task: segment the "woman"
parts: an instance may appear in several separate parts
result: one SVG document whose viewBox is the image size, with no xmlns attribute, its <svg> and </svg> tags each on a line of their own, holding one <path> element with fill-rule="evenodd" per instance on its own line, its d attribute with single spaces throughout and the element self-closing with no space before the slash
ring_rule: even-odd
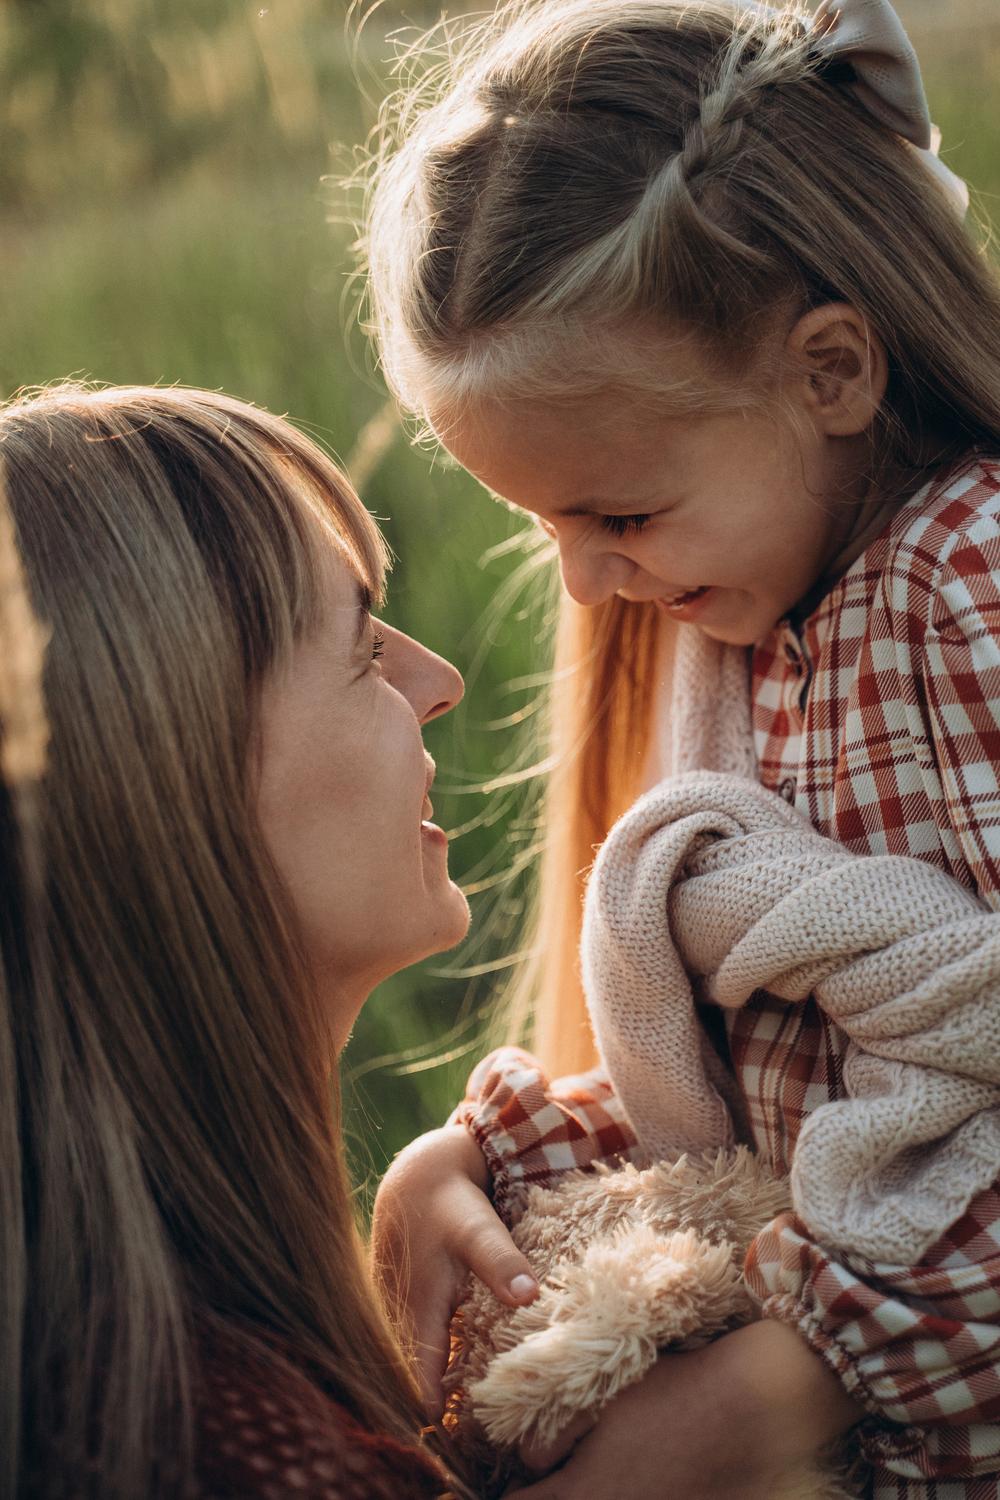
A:
<svg viewBox="0 0 1000 1500">
<path fill-rule="evenodd" d="M 394 971 L 463 937 L 469 913 L 448 873 L 445 835 L 426 820 L 432 771 L 420 725 L 455 705 L 463 686 L 456 670 L 408 637 L 372 622 L 387 559 L 378 529 L 331 461 L 284 422 L 221 395 L 176 389 L 89 390 L 63 386 L 0 411 L 0 449 L 6 493 L 0 581 L 0 952 L 0 1326 L 4 1331 L 0 1416 L 0 1496 L 156 1496 L 430 1496 L 442 1492 L 443 1474 L 416 1445 L 421 1418 L 413 1380 L 378 1311 L 354 1226 L 337 1116 L 335 1057 L 371 987 Z"/>
</svg>

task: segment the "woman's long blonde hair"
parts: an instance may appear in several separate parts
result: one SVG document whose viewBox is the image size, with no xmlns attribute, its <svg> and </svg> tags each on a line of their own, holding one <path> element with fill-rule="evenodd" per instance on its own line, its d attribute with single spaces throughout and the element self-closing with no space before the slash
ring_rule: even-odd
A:
<svg viewBox="0 0 1000 1500">
<path fill-rule="evenodd" d="M 370 176 L 363 249 L 369 269 L 371 322 L 388 379 L 403 404 L 425 417 L 482 399 L 554 401 L 621 392 L 684 413 L 719 397 L 750 405 L 764 342 L 777 310 L 843 299 L 859 309 L 885 344 L 892 370 L 873 445 L 873 483 L 885 493 L 904 495 L 927 473 L 970 449 L 1000 441 L 1000 295 L 994 273 L 912 147 L 871 118 L 850 89 L 851 67 L 822 60 L 811 45 L 807 11 L 798 3 L 781 10 L 729 0 L 513 0 L 486 22 L 436 33 L 406 55 L 411 81 L 388 105 Z M 656 630 L 650 608 L 615 599 L 593 610 L 563 602 L 555 652 L 552 757 L 538 915 L 540 957 L 520 981 L 536 1010 L 536 1047 L 553 1067 L 576 1069 L 594 1056 L 575 967 L 583 876 L 596 846 L 636 791 L 651 715 Z M 649 353 L 658 329 L 693 337 L 714 374 L 703 391 L 673 386 Z"/>
<path fill-rule="evenodd" d="M 61 1495 L 60 1481 L 105 1500 L 185 1494 L 192 1477 L 192 1399 L 196 1339 L 215 1326 L 265 1351 L 272 1336 L 291 1344 L 364 1424 L 413 1437 L 421 1421 L 415 1390 L 378 1309 L 355 1232 L 321 1007 L 307 982 L 294 927 L 256 824 L 253 770 L 256 687 L 318 613 L 316 549 L 323 530 L 378 596 L 386 558 L 377 527 L 332 462 L 286 423 L 222 395 L 178 389 L 58 389 L 0 409 L 0 447 L 5 499 L 0 515 L 0 1090 L 0 1494 Z"/>
</svg>

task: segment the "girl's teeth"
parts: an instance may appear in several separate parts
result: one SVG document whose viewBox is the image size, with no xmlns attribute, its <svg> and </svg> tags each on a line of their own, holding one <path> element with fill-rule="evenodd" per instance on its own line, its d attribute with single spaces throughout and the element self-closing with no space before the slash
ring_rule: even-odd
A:
<svg viewBox="0 0 1000 1500">
<path fill-rule="evenodd" d="M 663 601 L 667 608 L 673 608 L 681 606 L 691 601 L 705 591 L 705 585 L 672 597 Z"/>
</svg>

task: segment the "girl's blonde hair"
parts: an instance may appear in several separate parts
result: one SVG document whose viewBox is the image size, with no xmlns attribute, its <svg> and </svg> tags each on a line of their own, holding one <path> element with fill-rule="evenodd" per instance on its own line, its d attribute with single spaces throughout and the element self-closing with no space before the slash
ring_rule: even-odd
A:
<svg viewBox="0 0 1000 1500">
<path fill-rule="evenodd" d="M 377 597 L 386 557 L 378 529 L 334 464 L 286 423 L 225 396 L 182 389 L 57 390 L 0 409 L 0 455 L 6 497 L 0 527 L 0 888 L 0 1321 L 5 1334 L 0 1401 L 0 1494 L 62 1494 L 57 1476 L 104 1500 L 187 1493 L 193 1469 L 192 1401 L 196 1338 L 219 1326 L 265 1354 L 273 1336 L 298 1350 L 334 1395 L 372 1428 L 413 1438 L 421 1423 L 416 1391 L 378 1309 L 357 1240 L 335 1106 L 327 1029 L 254 814 L 255 697 L 262 678 L 318 616 L 317 556 L 324 532 Z"/>
<path fill-rule="evenodd" d="M 994 276 L 916 151 L 870 116 L 850 89 L 850 66 L 825 63 L 811 46 L 807 12 L 716 0 L 514 0 L 485 23 L 428 41 L 429 66 L 388 108 L 372 175 L 364 245 L 370 270 L 371 319 L 389 381 L 403 403 L 441 426 L 476 400 L 560 400 L 623 392 L 680 413 L 755 402 L 775 315 L 841 299 L 859 308 L 888 350 L 891 377 L 873 441 L 872 483 L 886 494 L 905 495 L 925 473 L 978 445 L 996 445 L 1000 431 L 1000 296 Z M 523 981 L 535 1000 L 538 1049 L 552 1066 L 575 1068 L 593 1057 L 576 971 L 582 876 L 611 823 L 636 792 L 651 712 L 656 630 L 650 608 L 614 599 L 594 610 L 563 601 L 556 648 L 554 740 L 539 910 L 543 952 Z M 700 388 L 673 383 L 654 347 L 663 334 L 692 339 L 711 375 Z"/>
</svg>

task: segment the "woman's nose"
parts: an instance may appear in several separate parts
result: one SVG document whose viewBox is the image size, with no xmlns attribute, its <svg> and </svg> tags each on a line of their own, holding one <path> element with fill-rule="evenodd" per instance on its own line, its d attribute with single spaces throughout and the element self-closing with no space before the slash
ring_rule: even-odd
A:
<svg viewBox="0 0 1000 1500">
<path fill-rule="evenodd" d="M 427 705 L 416 712 L 421 725 L 455 708 L 464 695 L 464 680 L 458 669 L 450 662 L 425 648 L 420 648 L 428 659 L 426 671 L 426 693 Z"/>
<path fill-rule="evenodd" d="M 381 628 L 386 637 L 385 670 L 391 684 L 407 698 L 419 722 L 423 724 L 446 713 L 457 705 L 464 693 L 464 683 L 461 673 L 449 662 L 412 638 L 384 624 Z"/>
<path fill-rule="evenodd" d="M 587 606 L 596 606 L 606 601 L 626 585 L 635 571 L 635 565 L 622 555 L 598 546 L 560 545 L 560 568 L 566 590 L 577 603 Z"/>
</svg>

